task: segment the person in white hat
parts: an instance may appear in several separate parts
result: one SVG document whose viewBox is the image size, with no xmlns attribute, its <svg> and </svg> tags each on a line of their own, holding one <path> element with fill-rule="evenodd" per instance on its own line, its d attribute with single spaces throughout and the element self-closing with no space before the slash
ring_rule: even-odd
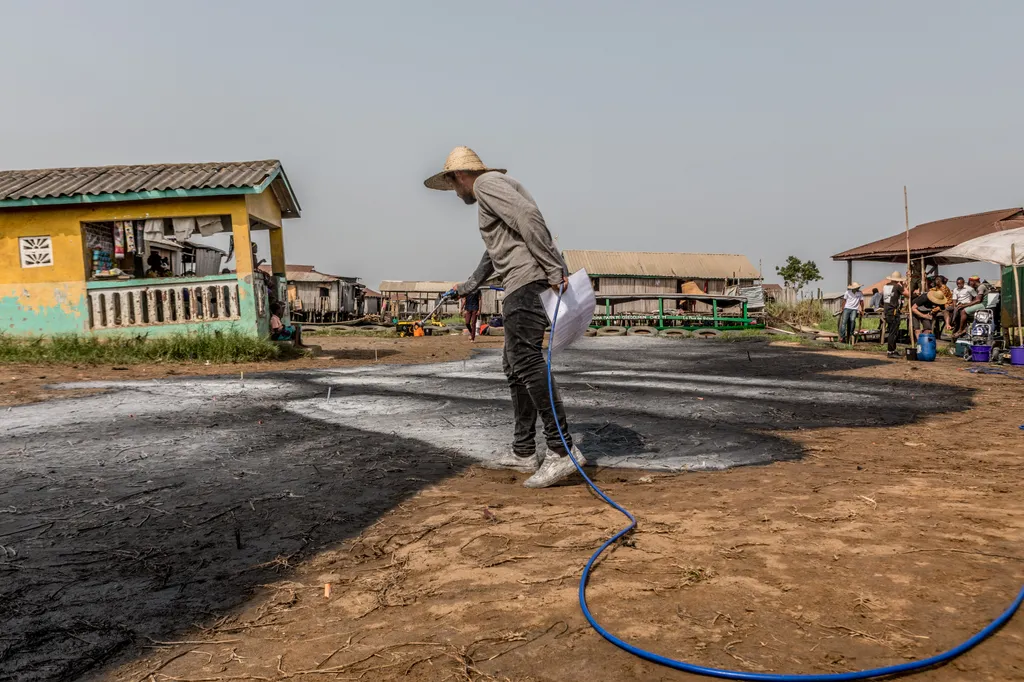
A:
<svg viewBox="0 0 1024 682">
<path fill-rule="evenodd" d="M 856 282 L 852 282 L 848 287 L 843 297 L 844 306 L 839 326 L 840 343 L 852 343 L 858 314 L 863 314 L 865 305 L 863 293 L 861 291 L 861 285 Z"/>
<path fill-rule="evenodd" d="M 456 147 L 449 155 L 442 171 L 423 182 L 429 189 L 452 190 L 467 204 L 478 204 L 480 233 L 486 248 L 477 268 L 467 280 L 445 294 L 450 299 L 476 290 L 496 272 L 503 284 L 504 341 L 503 366 L 510 387 L 515 421 L 513 444 L 509 450 L 498 453 L 486 464 L 534 473 L 523 484 L 527 487 L 539 488 L 552 485 L 577 471 L 571 457 L 582 466 L 587 461 L 572 441 L 557 388 L 553 384 L 554 410 L 549 399 L 547 370 L 542 346 L 548 319 L 539 295 L 549 287 L 557 291 L 567 283 L 566 267 L 534 199 L 521 184 L 505 175 L 506 170 L 486 167 L 476 153 L 466 147 Z M 538 414 L 542 420 L 546 449 L 543 459 L 536 453 L 536 422 Z M 559 434 L 559 426 L 570 449 L 566 451 Z"/>
</svg>

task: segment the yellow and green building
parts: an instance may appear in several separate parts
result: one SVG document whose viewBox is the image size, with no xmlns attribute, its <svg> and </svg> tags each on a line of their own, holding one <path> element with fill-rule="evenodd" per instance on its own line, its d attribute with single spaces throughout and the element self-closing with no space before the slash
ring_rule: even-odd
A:
<svg viewBox="0 0 1024 682">
<path fill-rule="evenodd" d="M 18 336 L 51 336 L 57 334 L 156 334 L 234 329 L 253 336 L 268 334 L 271 299 L 286 300 L 283 220 L 300 216 L 300 206 L 279 160 L 249 162 L 176 164 L 0 171 L 0 333 Z M 236 268 L 228 273 L 195 267 L 209 251 L 195 242 L 220 233 L 230 233 Z M 271 276 L 256 270 L 251 245 L 254 231 L 269 231 Z"/>
</svg>

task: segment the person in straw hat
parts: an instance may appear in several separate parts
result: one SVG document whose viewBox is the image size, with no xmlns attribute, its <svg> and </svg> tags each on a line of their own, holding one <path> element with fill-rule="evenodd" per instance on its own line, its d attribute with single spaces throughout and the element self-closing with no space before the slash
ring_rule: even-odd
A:
<svg viewBox="0 0 1024 682">
<path fill-rule="evenodd" d="M 475 291 L 496 272 L 504 285 L 504 338 L 503 367 L 510 387 L 515 421 L 513 442 L 510 448 L 497 453 L 487 464 L 495 467 L 510 468 L 534 473 L 523 485 L 533 488 L 548 487 L 577 471 L 571 457 L 582 466 L 586 461 L 579 448 L 572 443 L 560 397 L 552 379 L 554 410 L 549 399 L 547 371 L 542 346 L 548 319 L 539 295 L 548 288 L 557 291 L 567 283 L 567 269 L 534 199 L 520 183 L 506 175 L 506 170 L 487 167 L 472 149 L 457 146 L 449 155 L 442 170 L 423 182 L 429 189 L 454 191 L 465 203 L 478 205 L 479 229 L 486 248 L 477 267 L 467 280 L 445 294 L 450 299 Z M 538 414 L 542 420 L 546 449 L 543 459 L 535 452 L 536 421 Z M 570 449 L 566 451 L 559 434 L 559 426 Z"/>
<path fill-rule="evenodd" d="M 852 282 L 848 287 L 843 297 L 844 305 L 839 327 L 840 343 L 852 343 L 858 314 L 863 315 L 865 305 L 863 293 L 861 291 L 861 285 L 856 282 Z"/>
<path fill-rule="evenodd" d="M 913 317 L 913 325 L 916 330 L 932 331 L 935 314 L 941 314 L 948 302 L 945 296 L 941 290 L 933 288 L 924 293 L 917 296 L 912 302 L 911 312 Z"/>
<path fill-rule="evenodd" d="M 887 284 L 883 288 L 883 301 L 886 330 L 887 354 L 889 358 L 899 357 L 897 350 L 897 341 L 900 329 L 900 322 L 903 298 L 906 294 L 905 284 L 906 280 L 897 270 L 889 276 Z"/>
</svg>

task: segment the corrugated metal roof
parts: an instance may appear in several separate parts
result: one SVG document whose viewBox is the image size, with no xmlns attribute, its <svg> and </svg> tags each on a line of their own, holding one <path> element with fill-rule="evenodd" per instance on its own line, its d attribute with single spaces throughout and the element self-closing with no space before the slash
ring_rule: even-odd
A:
<svg viewBox="0 0 1024 682">
<path fill-rule="evenodd" d="M 271 187 L 282 204 L 282 211 L 286 217 L 296 217 L 300 209 L 278 160 L 261 161 L 88 167 L 0 171 L 0 201 L 37 200 L 124 194 L 159 191 L 256 188 L 273 179 Z"/>
<path fill-rule="evenodd" d="M 286 264 L 286 280 L 290 282 L 333 282 L 341 280 L 341 277 L 324 273 L 317 272 L 313 266 L 305 265 L 296 265 Z M 260 270 L 268 274 L 273 274 L 272 267 L 265 264 L 258 267 Z"/>
<path fill-rule="evenodd" d="M 1024 226 L 1024 209 L 1017 207 L 968 215 L 920 224 L 910 230 L 910 248 L 912 256 L 930 256 L 974 238 L 1001 231 Z M 874 260 L 886 262 L 905 262 L 907 246 L 907 233 L 903 231 L 892 236 L 834 255 L 832 260 Z"/>
<path fill-rule="evenodd" d="M 585 268 L 589 274 L 599 276 L 625 276 L 663 277 L 685 279 L 757 279 L 761 275 L 746 256 L 733 254 L 636 252 L 580 250 L 565 250 L 563 255 L 570 272 Z"/>
<path fill-rule="evenodd" d="M 409 281 L 387 280 L 381 282 L 379 289 L 382 293 L 395 292 L 438 293 L 443 293 L 457 286 L 460 282 L 430 281 Z"/>
</svg>

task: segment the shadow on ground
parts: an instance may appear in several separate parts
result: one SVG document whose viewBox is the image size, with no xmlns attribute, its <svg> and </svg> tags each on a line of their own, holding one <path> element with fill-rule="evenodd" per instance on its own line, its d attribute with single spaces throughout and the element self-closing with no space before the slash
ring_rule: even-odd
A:
<svg viewBox="0 0 1024 682">
<path fill-rule="evenodd" d="M 20 407 L 4 414 L 0 429 L 0 680 L 69 680 L 87 676 L 153 642 L 180 639 L 195 626 L 209 626 L 247 600 L 257 588 L 309 555 L 358 534 L 406 497 L 461 470 L 507 441 L 510 408 L 497 351 L 486 351 L 466 363 L 285 373 L 241 380 L 214 378 L 116 384 L 105 394 Z M 864 427 L 911 423 L 923 415 L 968 409 L 972 392 L 955 387 L 833 376 L 826 372 L 869 366 L 877 361 L 748 343 L 675 342 L 652 339 L 596 339 L 560 357 L 558 372 L 578 437 L 597 464 L 667 469 L 716 468 L 799 457 L 800 449 L 778 432 L 827 426 Z"/>
<path fill-rule="evenodd" d="M 379 436 L 296 417 L 271 404 L 241 407 L 229 401 L 210 401 L 201 410 L 185 409 L 177 414 L 115 417 L 5 438 L 0 450 L 3 473 L 0 501 L 0 680 L 77 680 L 131 647 L 168 639 L 197 625 L 209 625 L 308 553 L 358 534 L 386 511 L 417 490 L 458 472 L 466 461 L 415 442 Z"/>
</svg>

